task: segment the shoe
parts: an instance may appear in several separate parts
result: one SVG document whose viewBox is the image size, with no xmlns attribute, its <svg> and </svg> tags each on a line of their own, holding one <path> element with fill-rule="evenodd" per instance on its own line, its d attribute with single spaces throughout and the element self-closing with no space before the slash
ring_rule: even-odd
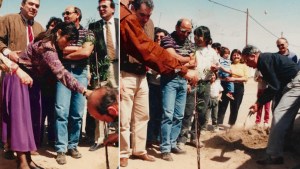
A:
<svg viewBox="0 0 300 169">
<path fill-rule="evenodd" d="M 178 148 L 185 151 L 185 144 L 180 142 L 178 142 L 177 145 Z"/>
<path fill-rule="evenodd" d="M 194 146 L 195 148 L 197 144 L 197 140 L 196 139 L 192 139 L 190 142 L 190 144 Z M 204 143 L 203 145 L 202 141 L 199 142 L 199 146 L 200 148 L 204 147 Z"/>
<path fill-rule="evenodd" d="M 71 149 L 68 149 L 68 155 L 69 155 L 74 158 L 77 159 L 81 158 L 82 156 L 80 152 L 75 148 Z"/>
<path fill-rule="evenodd" d="M 127 167 L 128 163 L 128 158 L 120 158 L 120 166 L 123 167 Z"/>
<path fill-rule="evenodd" d="M 8 150 L 6 151 L 4 151 L 4 158 L 8 160 L 14 160 L 15 159 L 14 152 L 15 151 Z"/>
<path fill-rule="evenodd" d="M 268 123 L 264 123 L 264 128 L 266 129 L 270 127 Z"/>
<path fill-rule="evenodd" d="M 232 94 L 233 93 L 227 93 L 226 96 L 232 100 L 234 100 L 234 98 Z"/>
<path fill-rule="evenodd" d="M 273 158 L 270 156 L 268 156 L 268 157 L 262 160 L 258 160 L 257 163 L 257 164 L 264 165 L 280 165 L 284 163 L 284 161 L 283 157 L 279 157 Z"/>
<path fill-rule="evenodd" d="M 146 161 L 154 162 L 155 160 L 155 158 L 153 156 L 149 155 L 146 153 L 147 154 L 139 155 L 132 155 L 132 157 L 136 159 L 140 159 Z"/>
<path fill-rule="evenodd" d="M 89 151 L 94 151 L 102 147 L 102 144 L 96 143 L 94 143 L 89 149 Z"/>
<path fill-rule="evenodd" d="M 215 133 L 219 132 L 219 128 L 218 125 L 213 125 L 213 130 L 211 131 Z"/>
<path fill-rule="evenodd" d="M 173 147 L 175 148 L 171 148 L 171 152 L 175 154 L 185 154 L 186 152 L 186 151 L 181 149 L 178 147 Z"/>
<path fill-rule="evenodd" d="M 57 155 L 56 160 L 58 164 L 62 165 L 66 164 L 66 157 L 64 152 L 57 152 Z"/>
<path fill-rule="evenodd" d="M 166 152 L 162 153 L 162 159 L 168 161 L 173 161 L 173 159 L 170 153 L 169 152 Z"/>
</svg>

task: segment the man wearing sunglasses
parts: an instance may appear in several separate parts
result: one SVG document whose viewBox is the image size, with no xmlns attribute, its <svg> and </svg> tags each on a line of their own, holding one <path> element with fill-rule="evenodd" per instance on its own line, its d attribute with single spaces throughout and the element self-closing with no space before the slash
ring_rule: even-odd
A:
<svg viewBox="0 0 300 169">
<path fill-rule="evenodd" d="M 280 38 L 278 38 L 277 42 L 276 40 L 276 44 L 279 50 L 278 53 L 282 55 L 286 56 L 290 59 L 296 63 L 300 66 L 300 64 L 298 56 L 294 53 L 290 51 L 288 47 L 289 47 L 289 44 L 286 38 L 282 37 Z"/>
<path fill-rule="evenodd" d="M 66 160 L 65 153 L 76 159 L 81 158 L 81 153 L 78 152 L 77 148 L 79 140 L 83 114 L 85 105 L 85 97 L 81 94 L 72 92 L 64 86 L 61 82 L 57 82 L 56 87 L 56 95 L 55 108 L 56 120 L 55 124 L 57 141 L 55 143 L 55 149 L 57 153 L 56 162 L 61 165 L 66 164 Z M 94 35 L 92 31 L 83 28 L 80 24 L 82 16 L 81 10 L 77 7 L 73 6 L 68 6 L 62 14 L 64 18 L 64 22 L 73 22 L 77 28 L 79 32 L 79 38 L 76 42 L 71 44 L 65 48 L 60 56 L 62 62 L 65 68 L 77 79 L 79 83 L 86 87 L 88 83 L 88 58 L 91 54 L 93 50 L 94 46 Z"/>
<path fill-rule="evenodd" d="M 181 76 L 175 75 L 170 76 L 166 75 L 162 75 L 161 78 L 162 98 L 163 112 L 161 126 L 161 141 L 160 148 L 162 155 L 162 159 L 168 161 L 174 161 L 170 153 L 179 154 L 185 153 L 185 151 L 181 149 L 177 145 L 177 139 L 180 133 L 185 107 L 187 92 L 187 81 L 183 78 Z M 161 41 L 161 46 L 165 48 L 169 52 L 183 64 L 192 63 L 193 61 L 193 56 L 194 46 L 188 38 L 192 30 L 192 22 L 188 19 L 179 19 L 175 27 L 175 31 L 165 37 Z"/>
<path fill-rule="evenodd" d="M 90 56 L 91 76 L 92 74 L 90 89 L 94 89 L 100 86 L 106 85 L 116 89 L 118 88 L 119 76 L 119 37 L 118 39 L 119 31 L 119 19 L 114 18 L 115 8 L 115 4 L 113 0 L 99 0 L 97 9 L 101 18 L 102 19 L 90 24 L 89 25 L 89 29 L 93 31 L 95 35 L 95 44 L 94 53 Z M 90 147 L 89 151 L 94 151 L 101 147 L 104 137 L 104 123 L 91 117 L 88 113 L 87 115 L 86 120 L 86 133 L 88 137 L 94 139 L 94 144 Z M 109 67 L 104 67 L 101 63 L 105 62 L 109 58 Z M 109 34 L 111 38 L 112 42 L 110 44 Z M 111 48 L 115 52 L 110 52 Z M 104 73 L 108 74 L 108 78 Z"/>
</svg>

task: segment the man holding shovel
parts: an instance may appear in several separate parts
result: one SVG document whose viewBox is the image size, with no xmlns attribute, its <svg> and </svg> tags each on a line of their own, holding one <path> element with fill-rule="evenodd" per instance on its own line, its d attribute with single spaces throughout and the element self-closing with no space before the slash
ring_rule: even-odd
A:
<svg viewBox="0 0 300 169">
<path fill-rule="evenodd" d="M 262 74 L 263 78 L 269 86 L 265 90 L 261 96 L 250 108 L 253 113 L 257 112 L 259 106 L 263 105 L 277 96 L 282 95 L 281 99 L 275 104 L 277 105 L 274 110 L 271 129 L 267 147 L 266 151 L 267 155 L 266 159 L 258 160 L 257 163 L 261 165 L 279 165 L 284 163 L 283 154 L 283 149 L 284 139 L 286 132 L 290 125 L 293 121 L 300 107 L 300 74 L 299 69 L 297 64 L 290 60 L 286 57 L 277 53 L 261 53 L 257 47 L 251 45 L 247 45 L 242 52 L 242 56 L 248 66 L 253 68 L 257 68 Z"/>
</svg>

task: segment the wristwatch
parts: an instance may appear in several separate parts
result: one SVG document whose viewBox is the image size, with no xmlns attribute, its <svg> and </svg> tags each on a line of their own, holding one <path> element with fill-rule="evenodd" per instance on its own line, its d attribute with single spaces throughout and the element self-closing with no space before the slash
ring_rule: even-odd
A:
<svg viewBox="0 0 300 169">
<path fill-rule="evenodd" d="M 6 48 L 2 51 L 2 52 L 4 56 L 6 56 L 7 57 L 11 51 L 10 49 Z"/>
</svg>

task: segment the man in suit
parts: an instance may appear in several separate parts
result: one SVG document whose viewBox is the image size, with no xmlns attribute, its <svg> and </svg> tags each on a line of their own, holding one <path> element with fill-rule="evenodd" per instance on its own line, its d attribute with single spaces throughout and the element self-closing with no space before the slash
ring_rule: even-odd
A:
<svg viewBox="0 0 300 169">
<path fill-rule="evenodd" d="M 119 75 L 118 70 L 119 70 L 118 63 L 119 53 L 118 55 L 119 41 L 118 36 L 119 30 L 119 20 L 113 17 L 115 12 L 115 3 L 111 0 L 99 0 L 98 2 L 99 4 L 97 8 L 102 19 L 90 24 L 89 29 L 93 31 L 95 35 L 96 39 L 95 43 L 94 54 L 90 57 L 90 61 L 91 75 L 90 89 L 94 89 L 104 85 L 111 87 L 118 90 Z M 88 137 L 93 138 L 94 136 L 94 143 L 89 150 L 93 151 L 99 148 L 104 138 L 103 131 L 104 124 L 100 121 L 93 118 L 87 113 L 87 124 L 86 131 Z"/>
</svg>

